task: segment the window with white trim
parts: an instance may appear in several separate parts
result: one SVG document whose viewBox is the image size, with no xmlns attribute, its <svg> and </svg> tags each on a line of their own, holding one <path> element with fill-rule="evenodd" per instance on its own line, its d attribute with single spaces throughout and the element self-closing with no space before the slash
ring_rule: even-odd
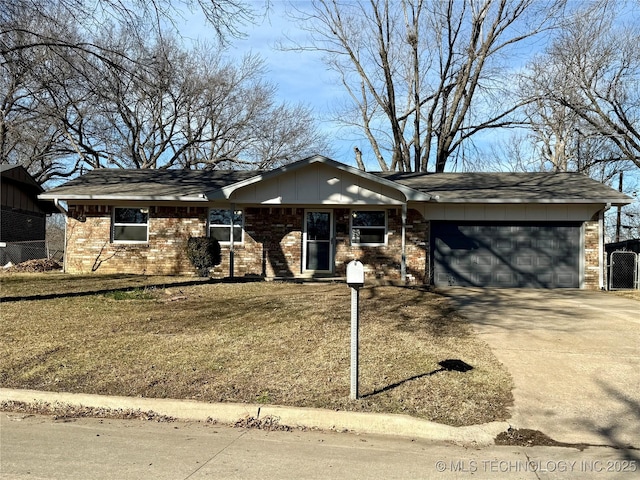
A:
<svg viewBox="0 0 640 480">
<path fill-rule="evenodd" d="M 352 245 L 372 246 L 382 245 L 386 245 L 387 230 L 386 211 L 382 210 L 377 211 L 371 210 L 363 210 L 357 211 L 353 210 L 351 214 L 351 241 Z"/>
<path fill-rule="evenodd" d="M 222 244 L 229 244 L 231 240 L 232 233 L 234 243 L 242 243 L 243 239 L 243 214 L 242 210 L 237 210 L 233 211 L 229 209 L 211 209 L 209 212 L 209 236 L 216 239 Z"/>
<path fill-rule="evenodd" d="M 148 243 L 148 232 L 149 208 L 114 207 L 112 221 L 112 241 L 115 243 Z"/>
</svg>

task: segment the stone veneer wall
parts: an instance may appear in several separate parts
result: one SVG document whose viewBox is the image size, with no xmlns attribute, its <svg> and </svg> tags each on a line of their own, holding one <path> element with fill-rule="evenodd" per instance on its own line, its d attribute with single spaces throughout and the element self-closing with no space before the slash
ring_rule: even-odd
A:
<svg viewBox="0 0 640 480">
<path fill-rule="evenodd" d="M 145 244 L 120 244 L 111 242 L 111 229 L 112 207 L 99 205 L 69 205 L 69 215 L 67 227 L 66 264 L 66 271 L 70 273 L 87 273 L 94 272 L 107 274 L 115 273 L 159 275 L 196 275 L 186 253 L 186 242 L 190 236 L 202 236 L 206 234 L 206 222 L 208 209 L 204 207 L 181 207 L 155 206 L 149 208 L 149 241 Z"/>
<path fill-rule="evenodd" d="M 600 278 L 599 271 L 600 253 L 599 244 L 600 240 L 599 231 L 599 222 L 596 214 L 590 221 L 584 222 L 584 288 L 596 290 L 600 288 Z"/>
</svg>

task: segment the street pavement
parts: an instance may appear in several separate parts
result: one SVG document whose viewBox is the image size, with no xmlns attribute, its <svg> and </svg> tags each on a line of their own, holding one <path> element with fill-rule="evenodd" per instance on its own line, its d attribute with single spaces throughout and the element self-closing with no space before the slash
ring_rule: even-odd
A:
<svg viewBox="0 0 640 480">
<path fill-rule="evenodd" d="M 447 443 L 397 436 L 361 435 L 321 431 L 268 431 L 234 428 L 201 422 L 158 422 L 138 420 L 76 419 L 56 421 L 53 417 L 0 412 L 0 479 L 120 479 L 256 479 L 378 479 L 630 479 L 639 477 L 640 459 L 631 452 L 602 447 L 590 447 L 582 451 L 575 448 L 541 447 L 464 447 Z"/>
</svg>

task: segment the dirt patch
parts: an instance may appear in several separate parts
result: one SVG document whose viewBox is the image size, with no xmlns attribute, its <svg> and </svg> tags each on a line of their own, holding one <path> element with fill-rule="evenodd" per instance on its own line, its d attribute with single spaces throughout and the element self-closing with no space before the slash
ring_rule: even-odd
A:
<svg viewBox="0 0 640 480">
<path fill-rule="evenodd" d="M 62 266 L 58 262 L 48 259 L 34 259 L 10 266 L 9 268 L 3 268 L 2 271 L 6 273 L 38 273 L 61 270 Z"/>
<path fill-rule="evenodd" d="M 495 438 L 495 445 L 532 447 L 535 446 L 554 446 L 571 448 L 575 448 L 582 451 L 590 445 L 582 443 L 567 443 L 554 440 L 545 434 L 539 431 L 530 429 L 517 429 L 509 428 L 506 432 L 502 432 Z"/>
</svg>

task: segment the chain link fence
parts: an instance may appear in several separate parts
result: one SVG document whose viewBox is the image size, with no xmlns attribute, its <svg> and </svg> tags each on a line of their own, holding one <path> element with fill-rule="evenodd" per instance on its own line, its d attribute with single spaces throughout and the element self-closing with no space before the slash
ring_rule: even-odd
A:
<svg viewBox="0 0 640 480">
<path fill-rule="evenodd" d="M 609 290 L 630 289 L 636 289 L 640 288 L 640 266 L 639 257 L 637 253 L 629 251 L 615 251 L 611 253 L 609 268 Z"/>
<path fill-rule="evenodd" d="M 50 259 L 61 263 L 64 253 L 63 247 L 56 243 L 44 240 L 38 241 L 8 242 L 0 242 L 0 267 L 9 264 L 15 265 L 29 260 L 40 259 Z"/>
</svg>

